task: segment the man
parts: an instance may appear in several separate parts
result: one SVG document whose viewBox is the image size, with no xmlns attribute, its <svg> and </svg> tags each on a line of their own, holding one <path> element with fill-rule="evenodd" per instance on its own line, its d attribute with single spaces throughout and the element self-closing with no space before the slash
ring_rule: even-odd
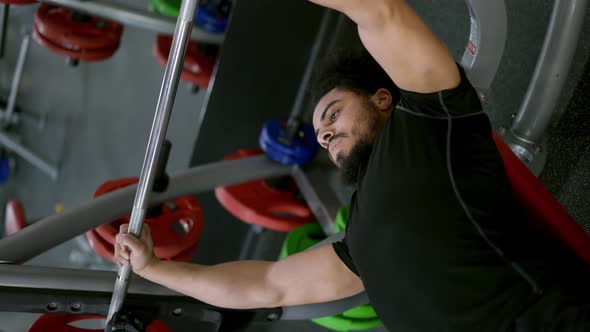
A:
<svg viewBox="0 0 590 332">
<path fill-rule="evenodd" d="M 313 120 L 318 142 L 325 148 L 336 165 L 342 168 L 347 181 L 358 185 L 351 203 L 351 216 L 344 241 L 294 255 L 278 262 L 242 261 L 211 266 L 161 261 L 154 258 L 148 227 L 140 240 L 127 234 L 124 226 L 117 238 L 116 259 L 121 264 L 131 264 L 135 272 L 147 279 L 216 306 L 238 308 L 278 307 L 330 301 L 351 296 L 365 290 L 385 326 L 391 331 L 583 331 L 589 328 L 588 294 L 581 281 L 590 274 L 573 254 L 550 239 L 533 232 L 512 201 L 502 162 L 492 140 L 490 124 L 471 85 L 446 48 L 403 0 L 312 0 L 317 3 L 342 12 L 357 23 L 360 37 L 368 52 L 339 57 L 334 63 L 324 65 L 315 85 L 316 103 Z"/>
</svg>

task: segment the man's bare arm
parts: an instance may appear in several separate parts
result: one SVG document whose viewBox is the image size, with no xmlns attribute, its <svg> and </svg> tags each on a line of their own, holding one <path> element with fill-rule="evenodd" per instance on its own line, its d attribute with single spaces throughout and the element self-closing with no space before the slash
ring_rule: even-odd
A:
<svg viewBox="0 0 590 332">
<path fill-rule="evenodd" d="M 357 23 L 359 35 L 365 47 L 401 89 L 411 91 L 423 93 L 429 93 L 456 87 L 460 81 L 460 76 L 455 61 L 444 43 L 438 39 L 409 5 L 403 0 L 309 0 L 315 3 L 340 11 Z"/>
<path fill-rule="evenodd" d="M 119 234 L 117 238 L 115 259 L 121 264 L 131 264 L 136 273 L 147 279 L 179 292 L 215 306 L 239 309 L 278 307 L 332 301 L 358 294 L 364 289 L 361 281 L 341 260 L 330 245 L 296 254 L 277 262 L 253 261 L 239 261 L 210 266 L 158 260 L 153 256 L 149 227 L 145 227 L 141 240 L 129 234 Z M 129 248 L 130 252 L 122 248 Z"/>
</svg>

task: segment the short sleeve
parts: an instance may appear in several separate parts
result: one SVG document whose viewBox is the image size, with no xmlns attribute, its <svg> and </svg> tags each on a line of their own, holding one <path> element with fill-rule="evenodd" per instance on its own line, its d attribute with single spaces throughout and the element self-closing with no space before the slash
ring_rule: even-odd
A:
<svg viewBox="0 0 590 332">
<path fill-rule="evenodd" d="M 343 262 L 352 272 L 358 276 L 360 276 L 356 267 L 354 264 L 347 245 L 344 239 L 343 241 L 336 242 L 332 244 L 335 251 L 337 255 Z"/>
<path fill-rule="evenodd" d="M 418 115 L 437 118 L 444 118 L 459 116 L 463 116 L 482 112 L 482 106 L 476 91 L 469 81 L 463 68 L 457 64 L 461 77 L 461 81 L 458 86 L 452 89 L 426 94 L 402 90 L 400 90 L 401 94 L 400 100 L 398 104 L 398 109 Z"/>
</svg>

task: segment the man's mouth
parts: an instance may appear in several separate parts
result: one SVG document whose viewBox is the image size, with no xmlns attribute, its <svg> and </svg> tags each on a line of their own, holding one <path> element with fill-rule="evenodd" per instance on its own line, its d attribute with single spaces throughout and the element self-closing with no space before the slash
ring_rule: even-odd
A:
<svg viewBox="0 0 590 332">
<path fill-rule="evenodd" d="M 329 146 L 329 152 L 333 159 L 334 160 L 335 160 L 336 152 L 335 154 L 336 149 L 340 142 L 336 143 L 333 142 L 335 141 L 332 141 Z"/>
</svg>

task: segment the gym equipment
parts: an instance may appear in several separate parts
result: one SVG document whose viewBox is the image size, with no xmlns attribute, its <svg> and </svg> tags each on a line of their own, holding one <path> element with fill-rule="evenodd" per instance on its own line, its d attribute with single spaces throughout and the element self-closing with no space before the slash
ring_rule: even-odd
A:
<svg viewBox="0 0 590 332">
<path fill-rule="evenodd" d="M 4 3 L 0 4 L 0 58 L 4 57 L 5 50 L 7 30 L 8 30 L 8 25 L 10 6 L 11 5 Z"/>
<path fill-rule="evenodd" d="M 33 4 L 37 2 L 37 0 L 0 0 L 0 3 L 4 4 L 17 5 L 26 5 Z"/>
<path fill-rule="evenodd" d="M 114 1 L 88 0 L 83 1 L 61 0 L 50 0 L 50 2 L 56 5 L 66 7 L 78 12 L 118 22 L 124 25 L 164 34 L 173 34 L 175 30 L 176 20 L 158 15 L 154 15 L 133 5 L 124 2 Z M 224 39 L 224 35 L 211 33 L 197 26 L 191 33 L 191 38 L 199 41 L 218 45 L 222 43 Z"/>
<path fill-rule="evenodd" d="M 337 331 L 342 331 L 365 330 L 374 328 L 382 324 L 380 319 L 372 307 L 372 306 L 366 304 L 361 306 L 348 310 L 338 315 L 331 316 L 312 319 L 313 322 L 324 327 Z"/>
<path fill-rule="evenodd" d="M 318 146 L 313 128 L 301 120 L 301 114 L 303 113 L 304 101 L 307 95 L 307 87 L 311 78 L 313 68 L 317 60 L 321 48 L 325 43 L 330 25 L 335 13 L 331 10 L 325 8 L 322 20 L 308 60 L 306 68 L 301 82 L 288 120 L 280 119 L 274 119 L 265 123 L 259 137 L 259 145 L 267 154 L 271 159 L 283 164 L 296 165 L 300 165 L 305 164 L 312 160 L 316 153 Z"/>
<path fill-rule="evenodd" d="M 2 58 L 4 54 L 6 38 L 6 33 L 7 33 L 9 13 L 10 9 L 10 5 L 27 5 L 32 4 L 38 2 L 35 0 L 0 0 L 0 58 Z"/>
<path fill-rule="evenodd" d="M 106 318 L 103 316 L 73 315 L 63 314 L 43 314 L 34 322 L 28 330 L 28 332 L 101 332 L 105 330 L 101 329 L 93 329 L 77 327 L 71 323 L 82 322 L 86 320 L 97 320 L 104 319 Z M 155 321 L 147 326 L 146 332 L 172 332 L 162 321 Z"/>
<path fill-rule="evenodd" d="M 185 56 L 181 79 L 191 84 L 191 91 L 196 92 L 200 89 L 207 89 L 212 76 L 214 67 L 216 62 L 216 56 L 218 51 L 215 45 L 200 43 L 190 40 Z M 148 10 L 167 16 L 174 17 L 178 16 L 181 3 L 181 0 L 149 0 Z M 162 66 L 166 65 L 172 42 L 172 36 L 158 34 L 153 49 L 153 54 Z"/>
<path fill-rule="evenodd" d="M 86 237 L 92 249 L 95 253 L 109 261 L 114 263 L 114 244 L 104 239 L 101 234 L 94 230 L 91 230 L 86 233 Z M 163 255 L 160 250 L 156 251 L 154 247 L 154 254 L 159 258 L 165 260 L 177 261 L 181 261 L 186 262 L 191 260 L 197 248 L 197 244 L 172 256 L 168 255 Z"/>
<path fill-rule="evenodd" d="M 223 33 L 227 28 L 231 6 L 231 0 L 206 0 L 200 2 L 195 19 L 195 24 L 212 33 Z"/>
<path fill-rule="evenodd" d="M 148 9 L 153 12 L 155 12 L 167 16 L 174 17 L 178 17 L 179 13 L 181 2 L 180 0 L 149 0 L 148 5 Z"/>
<path fill-rule="evenodd" d="M 134 196 L 137 189 L 137 185 L 132 185 L 104 195 L 77 207 L 70 207 L 62 213 L 49 216 L 36 222 L 34 228 L 27 228 L 11 237 L 0 240 L 0 261 L 22 263 L 29 260 L 45 251 L 100 225 L 128 213 L 134 201 Z M 290 174 L 293 170 L 289 167 L 273 162 L 263 155 L 227 161 L 221 161 L 179 172 L 170 176 L 169 184 L 165 192 L 154 192 L 149 206 L 154 206 L 184 195 L 201 192 L 212 191 L 218 186 L 225 186 L 265 178 L 279 177 Z M 77 225 L 71 228 L 56 228 L 54 224 Z"/>
<path fill-rule="evenodd" d="M 303 104 L 307 94 L 307 90 L 313 67 L 318 57 L 320 49 L 325 41 L 329 27 L 335 13 L 327 8 L 324 12 L 318 33 L 315 39 L 292 109 L 289 119 L 272 119 L 264 124 L 259 137 L 259 144 L 269 158 L 277 162 L 288 165 L 302 165 L 311 161 L 317 152 L 317 144 L 313 128 L 309 125 L 303 123 L 300 116 L 303 110 Z M 266 226 L 259 224 L 251 227 L 247 235 L 240 253 L 240 260 L 252 259 L 255 244 L 260 234 Z M 301 187 L 303 183 L 309 184 L 307 180 L 299 176 L 300 170 L 296 168 L 294 172 L 295 178 Z M 317 216 L 321 223 L 332 221 L 322 213 L 318 213 Z M 315 206 L 313 212 L 323 212 L 320 206 Z"/>
<path fill-rule="evenodd" d="M 517 201 L 527 214 L 528 220 L 535 221 L 535 226 L 548 233 L 553 235 L 571 248 L 585 261 L 590 264 L 590 238 L 586 233 L 534 175 L 518 157 L 514 154 L 510 148 L 498 135 L 494 134 L 494 140 L 504 162 L 507 176 L 512 188 L 514 196 Z"/>
<path fill-rule="evenodd" d="M 301 124 L 299 134 L 295 137 L 289 137 L 286 131 L 287 121 L 280 119 L 273 119 L 266 122 L 264 125 L 259 138 L 259 143 L 261 147 L 266 153 L 269 158 L 280 163 L 290 165 L 302 165 L 311 161 L 317 152 L 318 146 L 314 132 L 313 127 L 307 124 Z"/>
<path fill-rule="evenodd" d="M 272 188 L 263 180 L 259 180 L 226 187 L 219 187 L 215 189 L 215 194 L 219 202 L 232 214 L 237 218 L 246 223 L 251 224 L 258 225 L 264 228 L 279 231 L 289 231 L 304 224 L 309 223 L 313 221 L 313 214 L 305 203 L 297 199 L 298 190 L 294 182 L 289 180 L 284 184 L 283 188 Z M 225 160 L 228 160 L 261 154 L 263 152 L 259 149 L 244 149 L 226 157 Z"/>
<path fill-rule="evenodd" d="M 33 30 L 33 38 L 41 45 L 56 53 L 75 60 L 92 61 L 104 60 L 112 56 L 118 48 L 123 30 L 123 26 L 117 23 L 79 13 L 63 7 L 42 3 L 36 11 Z"/>
<path fill-rule="evenodd" d="M 373 328 L 382 324 L 378 316 L 370 305 L 361 305 L 361 306 L 342 312 L 341 314 L 330 316 L 312 319 L 313 322 L 324 327 L 337 331 L 364 330 Z M 281 259 L 305 250 L 315 245 L 326 238 L 320 225 L 316 223 L 304 225 L 289 232 L 283 244 L 279 258 Z M 345 227 L 349 212 L 349 207 L 345 205 L 340 208 L 337 215 L 337 220 L 335 220 L 335 228 L 339 229 Z"/>
<path fill-rule="evenodd" d="M 79 292 L 81 302 L 93 304 L 103 304 L 109 300 L 99 295 L 110 290 L 115 273 L 81 271 L 0 264 L 0 298 L 4 299 L 4 303 L 10 303 L 10 311 L 43 311 L 48 304 L 47 297 L 41 297 L 37 288 L 42 288 L 56 300 L 58 306 L 68 307 L 67 299 L 62 299 L 63 292 L 75 289 Z M 35 228 L 29 227 L 10 237 L 0 240 L 0 260 L 7 262 L 22 262 L 74 236 L 100 224 L 103 220 L 124 212 L 132 202 L 132 190 L 123 189 L 121 193 L 105 195 L 103 199 L 73 208 L 58 216 L 53 216 L 38 222 Z M 170 192 L 154 195 L 155 202 L 161 202 L 181 194 L 204 191 L 220 185 L 227 185 L 246 179 L 265 178 L 288 174 L 295 171 L 270 163 L 264 163 L 262 159 L 252 159 L 237 163 L 203 165 L 171 177 Z M 480 44 L 475 47 L 475 59 L 480 68 L 488 67 L 489 62 L 481 61 L 486 54 L 483 50 L 487 45 L 485 33 L 501 30 L 502 21 L 493 10 L 476 11 L 482 15 L 472 16 L 476 24 L 472 24 L 472 30 L 478 31 Z M 147 302 L 151 299 L 157 308 L 170 308 L 170 302 L 180 298 L 177 294 L 141 280 L 134 280 L 129 291 Z M 307 319 L 317 315 L 326 316 L 336 306 L 342 303 L 338 301 L 334 303 L 282 308 L 281 319 Z M 470 0 L 467 5 L 480 7 L 501 2 Z M 76 6 L 98 6 L 96 2 L 90 0 L 72 2 Z M 74 226 L 57 230 L 53 226 L 54 221 Z M 583 15 L 584 10 L 573 10 L 571 15 Z M 148 297 L 146 293 L 157 293 L 162 297 Z M 572 0 L 570 4 L 579 6 L 583 1 Z M 474 73 L 477 66 L 468 68 L 468 75 Z M 497 26 L 481 23 L 485 22 L 498 22 Z M 20 295 L 20 301 L 13 301 L 15 294 Z M 342 312 L 343 307 L 339 307 L 337 312 Z M 570 224 L 575 230 L 577 225 Z M 489 30 L 478 30 L 483 27 Z M 497 70 L 493 67 L 492 74 Z"/>
<path fill-rule="evenodd" d="M 532 78 L 520 108 L 510 128 L 502 126 L 498 129 L 498 133 L 517 156 L 535 175 L 539 175 L 543 168 L 546 160 L 545 135 L 552 121 L 556 119 L 556 105 L 568 75 L 585 16 L 588 0 L 574 0 L 572 1 L 555 1 L 541 52 Z M 470 36 L 460 63 L 465 68 L 470 81 L 477 90 L 483 103 L 488 101 L 487 93 L 498 69 L 504 50 L 507 33 L 507 15 L 504 1 L 467 0 L 471 22 Z"/>
<path fill-rule="evenodd" d="M 190 260 L 197 248 L 203 227 L 203 219 L 200 204 L 193 196 L 183 196 L 161 205 L 157 214 L 146 218 L 145 222 L 151 226 L 155 255 L 161 259 L 184 261 Z M 119 226 L 129 222 L 129 216 L 125 216 L 115 220 L 110 223 L 101 225 L 86 234 L 93 249 L 101 256 L 113 262 L 115 238 L 119 231 Z M 138 178 L 126 178 L 114 181 L 107 181 L 95 191 L 94 199 L 115 190 L 137 183 Z"/>
<path fill-rule="evenodd" d="M 0 111 L 0 116 L 1 126 L 5 129 L 18 123 L 21 117 L 25 113 L 19 113 L 15 112 L 16 108 L 16 99 L 18 94 L 26 60 L 27 59 L 31 36 L 25 33 L 21 43 L 16 66 L 12 81 L 7 104 L 5 108 Z M 23 145 L 5 130 L 0 129 L 0 143 L 7 151 L 12 152 L 47 174 L 52 180 L 56 180 L 59 173 L 56 167 L 47 162 Z"/>
<path fill-rule="evenodd" d="M 42 252 L 44 248 L 50 248 L 74 236 L 81 230 L 85 231 L 99 225 L 107 219 L 124 213 L 132 202 L 135 188 L 129 187 L 103 196 L 99 199 L 71 209 L 37 222 L 35 228 L 28 227 L 10 237 L 0 240 L 0 261 L 11 262 L 19 262 L 27 260 Z M 269 161 L 264 155 L 203 165 L 170 177 L 169 189 L 165 192 L 154 196 L 153 204 L 159 204 L 174 197 L 190 193 L 210 191 L 219 183 L 226 185 L 262 178 L 270 178 L 291 174 L 292 168 Z M 36 288 L 53 288 L 57 294 L 66 290 L 92 291 L 85 297 L 93 302 L 95 291 L 108 292 L 112 287 L 112 282 L 115 277 L 114 273 L 97 274 L 96 271 L 76 271 L 60 269 L 0 264 L 0 285 L 14 293 L 16 288 L 20 294 L 31 294 L 30 301 L 44 308 L 47 304 L 45 299 L 35 299 L 37 294 L 29 290 Z M 525 206 L 533 206 L 553 221 L 558 233 L 572 233 L 568 238 L 561 236 L 566 244 L 573 248 L 579 248 L 575 251 L 590 264 L 590 240 L 581 227 L 577 225 L 562 207 L 550 196 L 546 197 L 551 204 L 541 203 L 547 206 L 548 211 L 535 203 L 539 190 L 535 189 L 529 194 L 523 194 L 519 196 Z M 331 303 L 282 308 L 283 312 L 281 320 L 300 320 L 333 315 L 367 302 L 366 293 L 357 297 Z M 506 145 L 499 145 L 499 150 L 505 162 L 507 174 L 516 193 L 526 186 L 542 186 L 531 173 L 523 184 L 517 179 L 521 176 L 511 168 L 517 167 L 528 172 L 524 166 Z M 140 294 L 166 294 L 172 297 L 178 294 L 155 285 L 142 285 L 134 291 Z M 55 229 L 55 223 L 68 224 L 76 224 L 76 229 Z M 15 307 L 11 301 L 11 311 L 29 311 L 31 307 Z M 333 236 L 329 241 L 336 241 Z M 0 295 L 5 295 L 0 288 Z M 556 215 L 561 217 L 553 219 Z"/>
<path fill-rule="evenodd" d="M 11 174 L 10 158 L 9 160 L 9 158 L 5 156 L 1 156 L 0 159 L 0 185 L 3 185 L 9 178 Z"/>
<path fill-rule="evenodd" d="M 19 200 L 12 199 L 6 204 L 5 211 L 4 228 L 5 226 L 4 236 L 8 236 L 13 234 L 25 228 L 26 226 L 26 222 L 24 210 Z"/>
<path fill-rule="evenodd" d="M 585 18 L 586 8 L 588 4 L 587 0 L 576 0 L 572 1 L 554 1 L 553 10 L 540 55 L 526 94 L 510 128 L 500 127 L 499 132 L 505 141 L 512 150 L 537 177 L 543 169 L 547 158 L 546 137 L 547 130 L 559 120 L 555 114 L 559 111 L 556 107 L 569 73 Z"/>
<path fill-rule="evenodd" d="M 170 116 L 178 84 L 181 69 L 193 24 L 192 20 L 197 6 L 197 0 L 183 0 L 172 43 L 170 54 L 164 74 L 153 124 L 150 135 L 130 220 L 128 232 L 136 236 L 140 236 L 151 192 L 154 186 L 157 177 L 163 170 L 158 168 L 166 158 L 161 155 L 165 138 L 167 126 Z M 119 269 L 107 318 L 107 331 L 111 331 L 113 326 L 122 319 L 120 311 L 127 291 L 131 268 L 128 264 Z"/>
<path fill-rule="evenodd" d="M 345 230 L 347 222 L 349 218 L 350 214 L 350 206 L 348 205 L 342 205 L 338 210 L 336 217 L 334 221 L 334 229 L 336 233 L 340 232 Z"/>
<path fill-rule="evenodd" d="M 253 181 L 225 187 L 216 187 L 215 192 L 216 197 L 222 206 L 238 219 L 251 225 L 244 240 L 240 251 L 239 260 L 253 259 L 257 241 L 260 235 L 266 230 L 287 231 L 313 221 L 313 213 L 305 203 L 298 199 L 299 190 L 291 177 L 282 177 L 277 179 Z M 261 149 L 244 149 L 224 158 L 230 160 L 263 154 Z M 277 182 L 275 186 L 270 186 L 269 181 Z"/>
<path fill-rule="evenodd" d="M 210 54 L 203 50 L 201 45 L 194 41 L 190 41 L 187 47 L 183 67 L 181 74 L 181 78 L 199 88 L 207 89 L 212 76 L 216 61 L 217 47 L 213 48 Z M 168 60 L 172 43 L 172 36 L 158 35 L 155 42 L 153 53 L 156 58 L 161 65 L 165 66 Z"/>
<path fill-rule="evenodd" d="M 231 2 L 227 0 L 217 0 L 213 1 L 203 1 L 199 3 L 195 19 L 195 24 L 201 27 L 206 31 L 213 33 L 223 33 L 227 27 Z M 174 17 L 178 16 L 181 3 L 181 0 L 149 0 L 148 7 L 149 10 L 167 16 Z"/>
</svg>

